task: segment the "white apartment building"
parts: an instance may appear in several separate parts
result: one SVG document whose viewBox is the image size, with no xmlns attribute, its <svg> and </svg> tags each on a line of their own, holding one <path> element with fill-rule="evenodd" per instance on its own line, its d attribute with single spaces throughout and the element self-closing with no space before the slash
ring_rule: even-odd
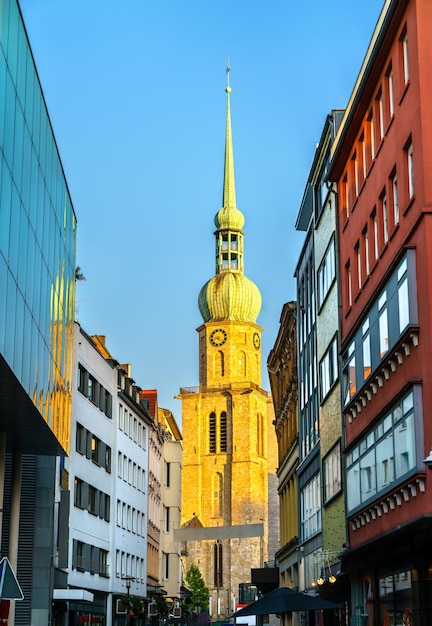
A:
<svg viewBox="0 0 432 626">
<path fill-rule="evenodd" d="M 60 477 L 58 489 L 58 556 L 53 596 L 58 608 L 54 613 L 54 626 L 66 624 L 73 626 L 87 622 L 112 626 L 121 626 L 125 623 L 124 607 L 119 600 L 128 594 L 146 598 L 147 549 L 148 429 L 151 419 L 139 398 L 139 389 L 130 377 L 130 367 L 118 364 L 107 350 L 104 336 L 88 336 L 79 324 L 75 322 L 75 372 L 73 376 L 73 409 L 70 456 L 60 461 Z"/>
</svg>

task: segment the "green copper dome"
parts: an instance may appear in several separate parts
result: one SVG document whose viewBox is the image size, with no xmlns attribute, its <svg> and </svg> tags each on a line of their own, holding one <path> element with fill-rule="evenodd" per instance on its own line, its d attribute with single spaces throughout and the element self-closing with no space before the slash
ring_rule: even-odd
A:
<svg viewBox="0 0 432 626">
<path fill-rule="evenodd" d="M 228 271 L 216 275 L 207 282 L 200 291 L 198 302 L 200 312 L 203 318 L 204 322 L 213 321 L 232 320 L 246 322 L 255 322 L 259 314 L 261 307 L 261 295 L 256 285 L 243 274 Z"/>
<path fill-rule="evenodd" d="M 244 217 L 241 211 L 237 209 L 236 204 L 230 106 L 230 95 L 231 89 L 228 84 L 226 90 L 227 97 L 226 136 L 224 172 L 223 205 L 216 215 L 214 221 L 217 229 L 215 233 L 216 239 L 216 275 L 208 281 L 200 291 L 198 303 L 204 322 L 230 320 L 255 323 L 261 308 L 261 295 L 256 285 L 243 274 L 243 234 Z"/>
</svg>

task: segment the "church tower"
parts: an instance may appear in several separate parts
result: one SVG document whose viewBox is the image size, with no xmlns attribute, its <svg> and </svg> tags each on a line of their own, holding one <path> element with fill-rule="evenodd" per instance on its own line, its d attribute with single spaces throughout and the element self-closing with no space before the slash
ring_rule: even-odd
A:
<svg viewBox="0 0 432 626">
<path fill-rule="evenodd" d="M 222 619 L 232 613 L 239 601 L 239 585 L 251 583 L 251 568 L 260 568 L 268 557 L 268 473 L 275 473 L 275 451 L 268 438 L 276 444 L 270 394 L 261 388 L 261 328 L 256 322 L 261 306 L 261 296 L 257 286 L 244 275 L 244 216 L 236 206 L 230 101 L 229 71 L 228 67 L 225 158 L 224 166 L 223 203 L 215 218 L 215 274 L 202 288 L 197 302 L 204 322 L 197 330 L 199 337 L 199 387 L 179 389 L 182 402 L 183 461 L 182 498 L 182 526 L 191 533 L 184 545 L 184 571 L 193 563 L 198 566 L 210 591 L 212 619 Z M 269 454 L 273 464 L 269 470 Z"/>
</svg>

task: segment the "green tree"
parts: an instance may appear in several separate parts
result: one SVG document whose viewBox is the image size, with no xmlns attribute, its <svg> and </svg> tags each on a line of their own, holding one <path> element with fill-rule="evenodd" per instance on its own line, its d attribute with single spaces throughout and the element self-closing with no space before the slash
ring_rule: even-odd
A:
<svg viewBox="0 0 432 626">
<path fill-rule="evenodd" d="M 185 587 L 193 594 L 190 596 L 192 601 L 189 606 L 192 611 L 194 611 L 198 605 L 201 611 L 207 611 L 209 607 L 209 590 L 206 586 L 202 575 L 198 567 L 192 564 L 186 573 L 185 580 Z"/>
<path fill-rule="evenodd" d="M 170 610 L 170 605 L 167 601 L 164 596 L 156 596 L 155 599 L 156 604 L 158 613 L 161 620 L 165 620 L 168 618 Z"/>
</svg>

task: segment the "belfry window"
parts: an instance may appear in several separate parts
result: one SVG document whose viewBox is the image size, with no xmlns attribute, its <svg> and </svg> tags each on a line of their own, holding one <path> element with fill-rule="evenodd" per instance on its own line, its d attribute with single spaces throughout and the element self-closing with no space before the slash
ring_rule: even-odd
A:
<svg viewBox="0 0 432 626">
<path fill-rule="evenodd" d="M 223 411 L 220 416 L 220 452 L 227 452 L 227 415 L 225 411 Z"/>
<path fill-rule="evenodd" d="M 219 270 L 242 270 L 242 235 L 237 232 L 231 232 L 227 231 L 225 232 L 219 232 L 217 239 L 217 266 Z"/>
<path fill-rule="evenodd" d="M 216 453 L 216 413 L 212 412 L 209 417 L 209 449 L 210 453 Z"/>
<path fill-rule="evenodd" d="M 228 445 L 227 441 L 227 415 L 226 411 L 222 411 L 218 419 L 215 412 L 211 412 L 209 416 L 209 453 L 216 454 L 217 452 L 226 453 Z"/>
</svg>

